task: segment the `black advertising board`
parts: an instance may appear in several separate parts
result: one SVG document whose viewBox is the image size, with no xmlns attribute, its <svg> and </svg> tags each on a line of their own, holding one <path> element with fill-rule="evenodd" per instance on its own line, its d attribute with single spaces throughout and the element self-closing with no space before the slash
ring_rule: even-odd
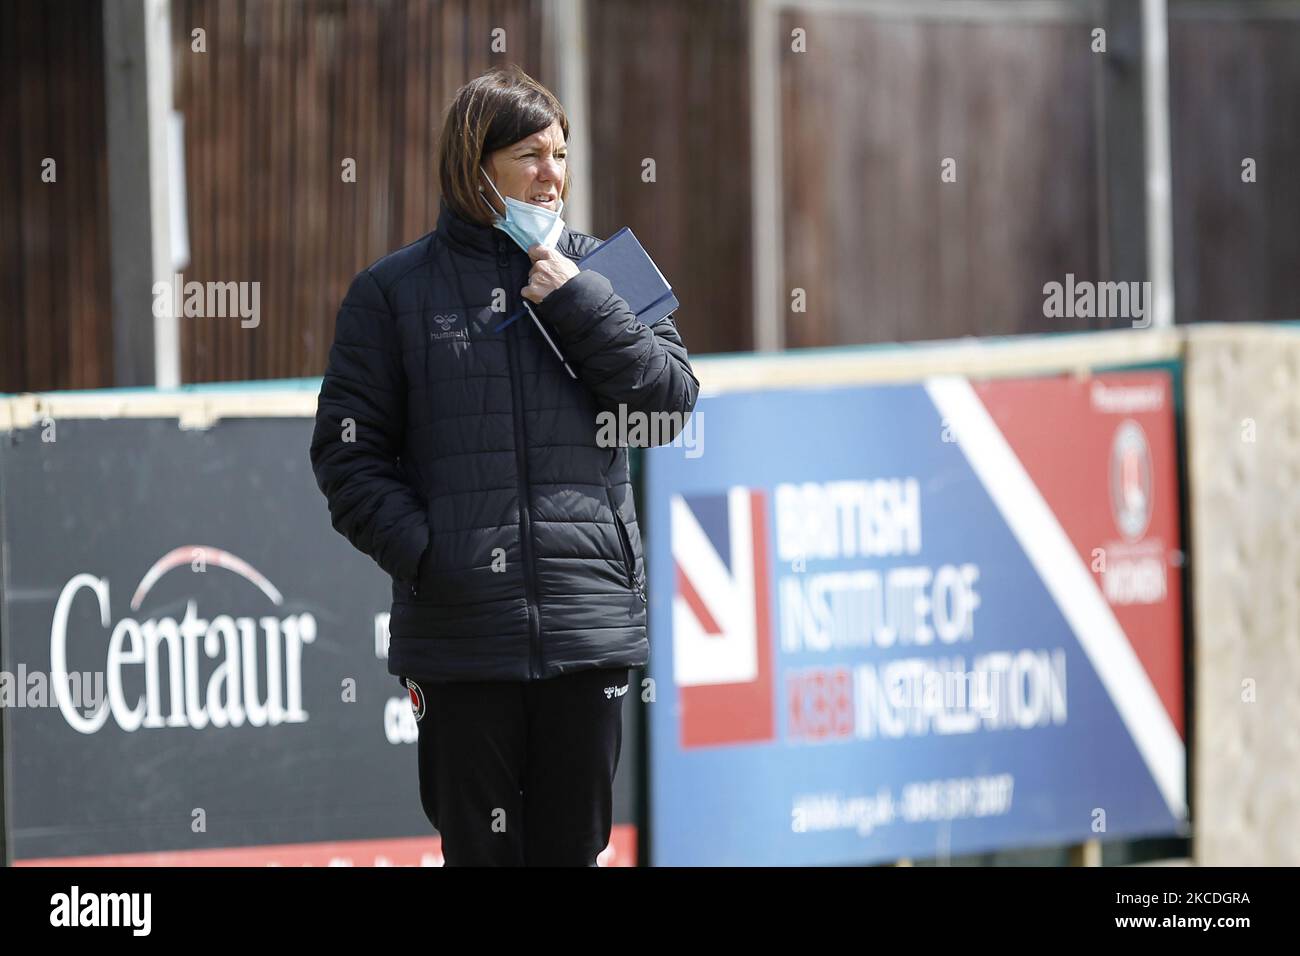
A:
<svg viewBox="0 0 1300 956">
<path fill-rule="evenodd" d="M 334 531 L 308 462 L 311 418 L 221 418 L 206 428 L 180 428 L 178 418 L 79 418 L 39 419 L 0 432 L 0 487 L 4 552 L 0 616 L 0 709 L 4 735 L 4 815 L 7 862 L 162 864 L 438 864 L 441 846 L 417 798 L 416 726 L 407 696 L 386 667 L 389 579 Z M 623 751 L 615 791 L 615 833 L 601 863 L 636 863 L 635 803 L 640 701 L 627 694 Z"/>
</svg>

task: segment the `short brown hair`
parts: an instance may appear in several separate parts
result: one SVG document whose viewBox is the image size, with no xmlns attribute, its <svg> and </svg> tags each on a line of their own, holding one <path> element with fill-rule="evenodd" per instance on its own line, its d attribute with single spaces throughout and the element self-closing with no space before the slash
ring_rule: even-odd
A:
<svg viewBox="0 0 1300 956">
<path fill-rule="evenodd" d="M 442 196 L 452 211 L 463 219 L 485 225 L 492 224 L 492 216 L 479 191 L 485 183 L 478 169 L 487 154 L 512 144 L 558 123 L 567 142 L 569 134 L 567 116 L 554 94 L 515 65 L 492 69 L 461 87 L 446 112 L 439 148 L 439 173 Z M 567 171 L 560 198 L 567 201 L 569 187 Z"/>
</svg>

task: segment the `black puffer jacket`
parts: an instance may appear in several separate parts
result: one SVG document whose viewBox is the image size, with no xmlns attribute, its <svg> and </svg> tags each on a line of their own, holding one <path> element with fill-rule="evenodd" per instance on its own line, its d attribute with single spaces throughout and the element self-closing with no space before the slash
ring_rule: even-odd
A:
<svg viewBox="0 0 1300 956">
<path fill-rule="evenodd" d="M 597 445 L 597 413 L 604 411 L 691 413 L 699 386 L 671 317 L 646 328 L 602 276 L 586 270 L 533 306 L 581 380 L 572 380 L 522 307 L 531 261 L 503 232 L 455 217 L 444 201 L 435 231 L 374 263 L 354 278 L 342 305 L 320 395 L 310 455 L 335 528 L 393 577 L 389 669 L 392 674 L 451 680 L 544 678 L 593 667 L 643 664 L 647 661 L 645 568 L 625 448 Z M 565 229 L 557 249 L 576 261 L 597 246 L 600 240 Z"/>
</svg>

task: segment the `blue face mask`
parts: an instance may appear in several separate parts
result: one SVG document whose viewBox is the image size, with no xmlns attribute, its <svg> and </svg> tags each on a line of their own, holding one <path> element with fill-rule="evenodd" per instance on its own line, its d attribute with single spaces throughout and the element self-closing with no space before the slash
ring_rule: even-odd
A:
<svg viewBox="0 0 1300 956">
<path fill-rule="evenodd" d="M 564 228 L 564 223 L 560 216 L 563 206 L 563 200 L 557 198 L 558 210 L 554 212 L 546 208 L 512 198 L 502 196 L 480 165 L 480 170 L 507 210 L 504 217 L 492 209 L 495 219 L 494 227 L 504 231 L 524 252 L 533 245 L 539 245 L 553 250 Z M 483 201 L 492 207 L 484 196 Z"/>
</svg>

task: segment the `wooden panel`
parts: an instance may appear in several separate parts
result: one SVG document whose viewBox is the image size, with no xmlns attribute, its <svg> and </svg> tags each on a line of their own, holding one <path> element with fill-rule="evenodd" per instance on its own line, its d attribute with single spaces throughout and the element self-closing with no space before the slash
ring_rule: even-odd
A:
<svg viewBox="0 0 1300 956">
<path fill-rule="evenodd" d="M 1094 126 L 1088 25 L 1067 20 L 944 20 L 835 11 L 790 11 L 781 16 L 781 34 L 787 41 L 781 57 L 785 263 L 784 289 L 805 289 L 808 311 L 800 315 L 783 302 L 788 347 L 927 339 L 1087 328 L 1111 323 L 1044 318 L 1042 286 L 1069 273 L 1098 280 Z M 797 26 L 807 31 L 807 53 L 792 52 L 788 38 Z M 941 182 L 941 162 L 956 159 L 956 183 Z"/>
<path fill-rule="evenodd" d="M 98 5 L 69 0 L 16 0 L 6 5 L 0 25 L 0 111 L 6 125 L 0 149 L 0 273 L 0 392 L 111 385 L 112 372 L 111 303 L 107 249 L 107 182 L 103 90 L 102 22 Z M 42 182 L 42 163 L 48 157 L 56 162 L 57 182 Z"/>
<path fill-rule="evenodd" d="M 1178 321 L 1250 321 L 1300 318 L 1300 115 L 1300 4 L 1293 5 L 1287 18 L 1278 6 L 1269 4 L 1252 17 L 1249 3 L 1196 4 L 1172 6 L 1170 30 L 1170 76 L 1176 316 Z M 1257 182 L 1242 182 L 1242 161 L 1249 156 L 1257 163 Z"/>
<path fill-rule="evenodd" d="M 588 3 L 594 230 L 605 237 L 626 224 L 639 236 L 674 287 L 683 306 L 676 318 L 687 346 L 694 354 L 751 348 L 750 191 L 747 4 L 733 0 L 705 4 L 671 0 L 649 4 L 632 0 L 602 0 Z M 642 182 L 642 162 L 654 158 L 656 182 Z"/>
</svg>

